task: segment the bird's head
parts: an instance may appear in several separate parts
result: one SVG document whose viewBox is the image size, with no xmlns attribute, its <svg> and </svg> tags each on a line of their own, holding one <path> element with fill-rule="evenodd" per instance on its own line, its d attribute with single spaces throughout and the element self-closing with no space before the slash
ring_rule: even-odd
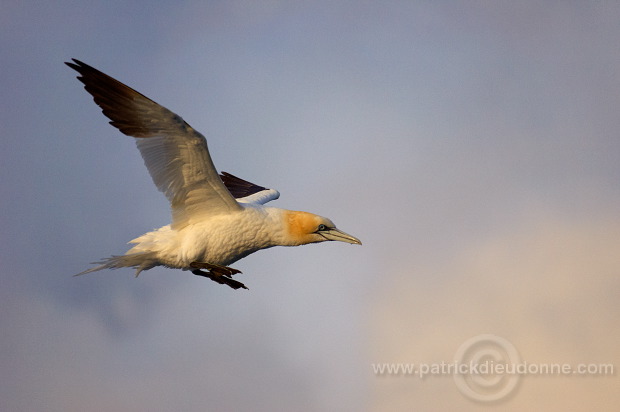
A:
<svg viewBox="0 0 620 412">
<path fill-rule="evenodd" d="M 328 241 L 340 241 L 353 244 L 363 244 L 360 240 L 336 228 L 334 223 L 330 219 L 306 212 L 294 211 L 287 211 L 285 218 L 286 222 L 287 235 L 295 245 L 300 245 Z"/>
</svg>

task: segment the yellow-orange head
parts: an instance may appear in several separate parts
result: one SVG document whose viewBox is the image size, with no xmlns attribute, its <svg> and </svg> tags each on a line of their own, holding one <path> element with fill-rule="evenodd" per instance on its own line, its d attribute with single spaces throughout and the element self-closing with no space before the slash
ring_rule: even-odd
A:
<svg viewBox="0 0 620 412">
<path fill-rule="evenodd" d="M 285 224 L 286 234 L 292 245 L 300 245 L 328 241 L 341 241 L 353 244 L 361 244 L 360 240 L 339 230 L 331 220 L 311 213 L 298 211 L 286 211 L 285 216 Z"/>
</svg>

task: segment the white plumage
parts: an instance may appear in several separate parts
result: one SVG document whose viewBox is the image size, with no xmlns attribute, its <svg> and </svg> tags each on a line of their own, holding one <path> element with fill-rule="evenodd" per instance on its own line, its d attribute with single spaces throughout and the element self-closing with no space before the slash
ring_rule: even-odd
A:
<svg viewBox="0 0 620 412">
<path fill-rule="evenodd" d="M 230 277 L 240 272 L 227 266 L 258 250 L 275 246 L 292 246 L 334 240 L 355 244 L 362 244 L 358 239 L 337 229 L 331 220 L 314 214 L 263 206 L 279 197 L 278 191 L 258 186 L 226 173 L 218 175 L 209 153 L 206 139 L 179 116 L 122 83 L 84 63 L 74 59 L 66 64 L 80 74 L 79 79 L 113 125 L 126 135 L 134 137 L 149 172 L 157 188 L 165 194 L 171 204 L 172 220 L 170 224 L 130 241 L 134 246 L 125 255 L 106 258 L 81 274 L 108 268 L 134 267 L 137 275 L 142 271 L 158 266 L 190 270 L 197 275 L 203 276 L 236 289 L 246 286 Z"/>
</svg>

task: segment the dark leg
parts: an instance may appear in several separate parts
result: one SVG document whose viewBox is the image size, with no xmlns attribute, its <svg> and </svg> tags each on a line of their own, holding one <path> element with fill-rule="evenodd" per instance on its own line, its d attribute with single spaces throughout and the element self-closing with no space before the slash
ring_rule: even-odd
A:
<svg viewBox="0 0 620 412">
<path fill-rule="evenodd" d="M 232 276 L 236 274 L 243 273 L 236 269 L 224 266 L 207 263 L 201 262 L 193 262 L 189 264 L 191 268 L 200 269 L 206 269 L 211 272 L 224 276 Z"/>
<path fill-rule="evenodd" d="M 244 284 L 233 279 L 229 276 L 222 273 L 212 272 L 214 271 L 205 272 L 199 269 L 195 269 L 197 270 L 192 270 L 192 273 L 197 276 L 203 276 L 212 280 L 213 281 L 218 283 L 222 285 L 227 285 L 234 289 L 241 289 L 239 288 L 248 289 Z M 237 270 L 236 273 L 242 273 Z"/>
</svg>

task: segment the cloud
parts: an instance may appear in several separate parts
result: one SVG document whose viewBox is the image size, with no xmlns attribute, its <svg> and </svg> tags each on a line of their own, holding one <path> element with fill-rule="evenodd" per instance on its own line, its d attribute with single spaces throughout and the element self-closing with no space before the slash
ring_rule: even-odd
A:
<svg viewBox="0 0 620 412">
<path fill-rule="evenodd" d="M 452 363 L 457 347 L 473 336 L 490 333 L 504 337 L 517 348 L 523 360 L 533 363 L 568 363 L 574 366 L 581 363 L 610 363 L 619 366 L 620 356 L 615 343 L 619 337 L 613 326 L 620 313 L 616 294 L 619 289 L 620 247 L 617 241 L 620 222 L 614 213 L 568 220 L 546 213 L 510 225 L 463 247 L 456 253 L 445 255 L 443 261 L 425 261 L 423 256 L 400 260 L 399 267 L 407 267 L 406 275 L 388 280 L 374 305 L 372 362 L 430 363 L 444 361 Z M 590 404 L 602 410 L 614 404 L 611 390 L 617 379 L 615 375 L 605 377 L 527 376 L 523 378 L 517 394 L 500 405 L 503 410 L 522 410 L 546 404 L 556 410 L 567 409 L 576 404 Z M 481 406 L 461 396 L 450 376 L 420 378 L 402 377 L 376 377 L 374 410 L 443 409 L 476 410 Z"/>
<path fill-rule="evenodd" d="M 423 379 L 373 376 L 369 363 L 450 360 L 462 341 L 485 332 L 507 338 L 527 361 L 619 362 L 616 348 L 618 225 L 619 85 L 617 79 L 620 8 L 615 4 L 524 3 L 322 2 L 188 2 L 159 6 L 99 2 L 87 8 L 63 0 L 45 8 L 14 1 L 2 16 L 0 44 L 6 50 L 0 99 L 2 232 L 0 340 L 1 410 L 184 410 L 225 409 L 355 410 L 478 409 L 457 391 L 451 377 Z M 242 295 L 178 271 L 156 268 L 135 279 L 129 269 L 71 278 L 95 259 L 124 252 L 127 240 L 169 222 L 168 204 L 153 186 L 132 141 L 111 128 L 63 62 L 72 57 L 84 59 L 177 112 L 208 137 L 216 166 L 283 192 L 276 206 L 319 212 L 364 241 L 364 247 L 321 245 L 263 251 L 238 262 L 251 292 Z M 617 378 L 567 379 L 531 376 L 523 379 L 515 395 L 501 407 L 564 409 L 570 401 L 596 404 L 602 410 L 616 398 Z"/>
</svg>

